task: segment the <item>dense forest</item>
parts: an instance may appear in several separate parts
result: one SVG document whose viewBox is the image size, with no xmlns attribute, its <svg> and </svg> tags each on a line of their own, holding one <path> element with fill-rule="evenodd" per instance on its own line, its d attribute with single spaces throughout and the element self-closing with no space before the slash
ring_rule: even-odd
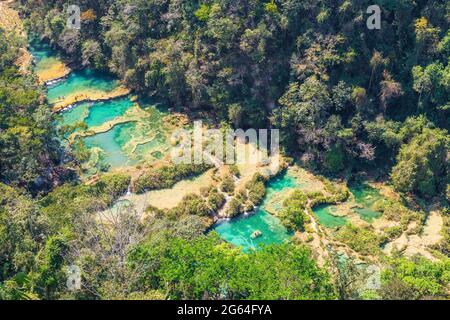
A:
<svg viewBox="0 0 450 320">
<path fill-rule="evenodd" d="M 18 9 L 29 32 L 61 52 L 72 68 L 90 68 L 113 74 L 137 95 L 158 98 L 176 110 L 195 118 L 199 112 L 207 112 L 219 125 L 225 123 L 236 128 L 280 128 L 282 152 L 310 170 L 332 177 L 345 177 L 363 171 L 381 176 L 405 197 L 427 204 L 434 200 L 438 201 L 445 215 L 449 215 L 450 187 L 450 102 L 450 2 L 443 0 L 375 0 L 381 9 L 381 30 L 371 30 L 366 27 L 367 9 L 374 1 L 356 0 L 218 0 L 193 1 L 171 0 L 78 0 L 81 11 L 81 30 L 67 28 L 67 1 L 32 1 L 20 0 Z M 130 185 L 130 176 L 107 173 L 90 186 L 80 183 L 76 173 L 77 158 L 57 140 L 55 118 L 45 100 L 44 87 L 37 85 L 33 74 L 22 74 L 14 64 L 20 48 L 28 45 L 0 29 L 0 299 L 360 299 L 364 298 L 411 299 L 446 297 L 449 280 L 449 261 L 434 263 L 422 258 L 409 259 L 395 255 L 386 259 L 382 287 L 377 293 L 360 292 L 349 285 L 358 274 L 350 266 L 334 273 L 317 265 L 308 249 L 297 243 L 269 246 L 251 253 L 244 253 L 224 242 L 214 233 L 205 234 L 205 221 L 199 211 L 177 208 L 168 215 L 158 211 L 151 213 L 159 219 L 143 221 L 125 210 L 114 221 L 112 232 L 96 224 L 98 212 L 107 209 Z M 82 266 L 87 286 L 76 292 L 67 291 L 66 267 L 75 261 Z M 448 257 L 450 237 L 446 233 L 447 246 L 440 251 Z"/>
<path fill-rule="evenodd" d="M 270 126 L 280 128 L 285 149 L 290 153 L 300 154 L 304 164 L 334 173 L 347 169 L 384 165 L 387 171 L 397 163 L 391 178 L 401 191 L 418 193 L 423 196 L 433 196 L 445 190 L 448 181 L 446 163 L 448 140 L 445 136 L 449 127 L 449 70 L 450 36 L 448 29 L 448 1 L 380 1 L 382 20 L 381 30 L 369 30 L 366 26 L 368 1 L 81 1 L 81 30 L 66 29 L 66 1 L 23 1 L 29 28 L 65 52 L 76 65 L 108 70 L 123 79 L 127 85 L 138 93 L 165 99 L 169 104 L 189 113 L 199 109 L 210 110 L 219 120 L 224 120 L 239 128 L 258 128 Z M 410 150 L 423 154 L 412 158 Z M 430 158 L 436 156 L 437 166 Z M 430 135 L 435 137 L 433 142 L 428 139 Z"/>
</svg>

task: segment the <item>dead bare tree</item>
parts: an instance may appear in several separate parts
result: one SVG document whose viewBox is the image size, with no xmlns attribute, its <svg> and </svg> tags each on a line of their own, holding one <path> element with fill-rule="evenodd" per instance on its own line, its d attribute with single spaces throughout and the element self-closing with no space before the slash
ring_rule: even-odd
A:
<svg viewBox="0 0 450 320">
<path fill-rule="evenodd" d="M 142 269 L 138 266 L 130 269 L 126 262 L 127 256 L 131 249 L 142 241 L 147 234 L 147 230 L 142 222 L 141 215 L 134 210 L 133 205 L 120 203 L 107 210 L 96 210 L 96 212 L 86 212 L 79 217 L 76 226 L 76 238 L 70 242 L 70 249 L 67 258 L 82 269 L 83 280 L 82 289 L 99 298 L 110 298 L 125 297 L 131 293 L 133 284 L 137 283 Z"/>
</svg>

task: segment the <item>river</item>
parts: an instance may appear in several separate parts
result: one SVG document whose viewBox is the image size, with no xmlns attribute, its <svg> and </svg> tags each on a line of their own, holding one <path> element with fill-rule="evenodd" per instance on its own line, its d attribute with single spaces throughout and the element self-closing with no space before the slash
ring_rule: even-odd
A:
<svg viewBox="0 0 450 320">
<path fill-rule="evenodd" d="M 101 170 L 135 166 L 140 163 L 158 160 L 166 154 L 170 148 L 164 117 L 168 115 L 168 111 L 156 103 L 142 101 L 134 102 L 129 95 L 107 101 L 91 102 L 80 102 L 70 106 L 66 111 L 60 113 L 58 126 L 73 125 L 83 122 L 94 133 L 82 138 L 85 144 L 97 159 L 91 159 L 87 174 L 94 174 Z M 266 209 L 267 204 L 277 197 L 297 188 L 308 190 L 308 183 L 300 180 L 287 171 L 269 181 L 267 185 L 267 193 L 260 207 L 253 213 L 246 214 L 230 220 L 223 220 L 213 228 L 223 239 L 247 251 L 258 248 L 258 246 L 290 241 L 293 234 L 287 231 L 277 218 L 269 213 Z M 47 97 L 50 104 L 56 103 L 70 96 L 102 92 L 106 94 L 116 89 L 120 82 L 112 76 L 87 69 L 79 71 L 73 71 L 58 82 L 48 86 Z M 350 187 L 357 205 L 354 210 L 365 220 L 370 222 L 381 215 L 370 208 L 379 197 L 378 191 L 365 185 L 356 185 Z M 35 69 L 44 74 L 53 69 L 60 68 L 62 63 L 57 54 L 47 46 L 34 44 L 31 51 L 35 59 Z M 333 214 L 336 206 L 326 205 L 315 208 L 314 212 L 320 224 L 328 228 L 340 227 L 348 222 L 347 218 Z M 271 210 L 282 210 L 282 203 L 271 202 Z M 262 235 L 253 239 L 251 235 L 258 230 Z"/>
</svg>

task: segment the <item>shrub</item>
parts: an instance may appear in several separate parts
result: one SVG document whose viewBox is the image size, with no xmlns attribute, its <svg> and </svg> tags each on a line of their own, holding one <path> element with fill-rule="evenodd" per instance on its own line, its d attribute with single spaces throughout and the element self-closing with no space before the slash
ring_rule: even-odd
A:
<svg viewBox="0 0 450 320">
<path fill-rule="evenodd" d="M 383 243 L 394 240 L 401 236 L 403 232 L 403 228 L 400 226 L 391 226 L 393 227 L 389 227 L 384 230 L 384 234 L 381 239 L 380 242 Z"/>
<path fill-rule="evenodd" d="M 321 180 L 324 184 L 325 188 L 326 191 L 332 195 L 328 197 L 327 198 L 327 202 L 331 204 L 336 204 L 341 202 L 345 202 L 349 197 L 350 196 L 350 192 L 347 186 L 346 185 L 334 183 L 325 178 L 322 177 Z"/>
<path fill-rule="evenodd" d="M 264 197 L 266 191 L 265 184 L 267 180 L 265 177 L 257 173 L 252 178 L 247 184 L 246 182 L 245 188 L 239 191 L 230 202 L 229 207 L 227 211 L 227 216 L 233 217 L 245 211 L 249 211 L 253 210 L 253 207 L 257 205 L 261 202 Z"/>
<path fill-rule="evenodd" d="M 377 236 L 368 228 L 362 228 L 349 224 L 341 228 L 337 236 L 337 239 L 342 242 L 347 244 L 350 248 L 364 255 L 377 255 L 380 251 L 379 244 L 379 240 Z"/>
<path fill-rule="evenodd" d="M 305 209 L 308 199 L 307 195 L 302 191 L 300 190 L 295 190 L 292 195 L 284 201 L 283 205 L 286 207 L 291 206 L 293 206 L 303 211 Z"/>
<path fill-rule="evenodd" d="M 223 206 L 225 202 L 225 198 L 223 194 L 219 193 L 218 190 L 214 188 L 211 191 L 209 194 L 208 199 L 208 204 L 214 212 L 215 211 L 216 211 Z"/>
<path fill-rule="evenodd" d="M 235 189 L 235 185 L 233 177 L 230 175 L 226 175 L 223 180 L 221 184 L 221 190 L 226 193 L 229 194 L 233 194 L 233 193 Z"/>
<path fill-rule="evenodd" d="M 281 222 L 288 230 L 292 231 L 299 230 L 303 230 L 304 226 L 304 215 L 302 211 L 298 210 L 299 209 L 293 206 L 288 206 L 290 207 L 285 208 L 280 212 L 278 216 Z"/>
<path fill-rule="evenodd" d="M 248 195 L 248 200 L 254 205 L 258 205 L 263 199 L 265 195 L 266 191 L 265 185 L 263 182 L 259 181 L 251 186 L 248 190 L 249 190 Z"/>
<path fill-rule="evenodd" d="M 231 200 L 227 209 L 226 214 L 229 217 L 234 217 L 241 213 L 242 211 L 242 201 L 239 200 L 241 199 L 234 197 L 236 198 L 231 199 Z"/>
<path fill-rule="evenodd" d="M 238 165 L 230 165 L 229 168 L 231 174 L 239 178 L 241 175 L 238 167 L 236 166 Z"/>
<path fill-rule="evenodd" d="M 203 187 L 200 189 L 200 194 L 204 197 L 208 197 L 208 196 L 214 189 L 214 187 L 210 185 L 211 186 Z"/>
<path fill-rule="evenodd" d="M 374 205 L 374 210 L 382 212 L 385 218 L 392 221 L 400 222 L 403 228 L 406 228 L 411 221 L 416 220 L 420 222 L 423 218 L 423 214 L 413 211 L 405 207 L 404 205 L 397 201 L 391 200 L 383 200 L 377 201 Z"/>
<path fill-rule="evenodd" d="M 310 202 L 311 207 L 314 207 L 322 204 L 326 204 L 328 201 L 327 197 L 321 192 L 312 192 L 307 194 L 308 199 L 310 199 L 311 203 Z"/>
<path fill-rule="evenodd" d="M 265 184 L 267 180 L 268 179 L 258 173 L 256 173 L 252 178 L 245 186 L 245 187 L 248 191 L 248 200 L 254 205 L 258 205 L 263 199 L 265 195 L 266 191 Z"/>
<path fill-rule="evenodd" d="M 182 200 L 178 206 L 170 210 L 169 213 L 171 215 L 191 215 L 206 216 L 210 213 L 210 209 L 205 200 L 201 196 L 194 194 L 187 194 Z"/>
<path fill-rule="evenodd" d="M 170 188 L 176 183 L 182 180 L 202 173 L 208 170 L 211 166 L 204 164 L 192 165 L 182 164 L 177 165 L 165 166 L 155 169 L 151 170 L 145 173 L 135 180 L 133 186 L 133 190 L 137 193 L 143 193 L 147 191 L 154 190 Z"/>
<path fill-rule="evenodd" d="M 450 256 L 450 216 L 448 210 L 443 209 L 445 210 L 442 210 L 442 215 L 444 220 L 444 224 L 441 233 L 443 237 L 441 241 L 437 244 L 435 245 L 436 249 L 447 256 Z"/>
<path fill-rule="evenodd" d="M 449 147 L 449 140 L 446 131 L 442 130 L 425 128 L 421 134 L 413 138 L 409 143 L 402 146 L 397 157 L 397 164 L 392 170 L 391 179 L 396 190 L 404 193 L 413 192 L 417 193 L 422 196 L 431 197 L 443 191 L 446 185 L 444 183 L 447 176 L 446 166 L 442 165 L 446 162 Z"/>
<path fill-rule="evenodd" d="M 281 211 L 278 216 L 281 222 L 287 229 L 292 231 L 299 230 L 303 230 L 305 222 L 309 221 L 308 217 L 304 213 L 307 203 L 308 199 L 305 193 L 300 190 L 296 190 L 290 197 L 285 200 L 283 204 L 284 208 Z"/>
<path fill-rule="evenodd" d="M 333 183 L 327 179 L 323 177 L 318 177 L 323 182 L 325 190 L 331 195 L 326 196 L 321 192 L 314 192 L 306 194 L 311 201 L 311 207 L 323 204 L 336 204 L 344 202 L 348 199 L 350 195 L 350 191 L 346 185 L 341 185 Z"/>
<path fill-rule="evenodd" d="M 102 176 L 99 180 L 93 187 L 97 192 L 103 195 L 105 200 L 110 204 L 115 200 L 126 192 L 131 181 L 131 177 L 125 174 L 107 174 Z"/>
</svg>

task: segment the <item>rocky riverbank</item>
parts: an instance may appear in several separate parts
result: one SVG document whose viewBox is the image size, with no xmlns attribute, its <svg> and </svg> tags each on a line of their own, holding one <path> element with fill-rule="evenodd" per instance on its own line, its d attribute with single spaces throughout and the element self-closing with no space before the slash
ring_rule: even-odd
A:
<svg viewBox="0 0 450 320">
<path fill-rule="evenodd" d="M 115 89 L 109 92 L 104 92 L 95 90 L 82 92 L 77 92 L 61 99 L 55 103 L 54 103 L 52 108 L 53 112 L 58 112 L 65 111 L 71 109 L 75 105 L 80 103 L 91 102 L 95 102 L 108 101 L 114 99 L 120 98 L 126 96 L 130 94 L 130 90 L 124 86 L 120 86 Z"/>
</svg>

